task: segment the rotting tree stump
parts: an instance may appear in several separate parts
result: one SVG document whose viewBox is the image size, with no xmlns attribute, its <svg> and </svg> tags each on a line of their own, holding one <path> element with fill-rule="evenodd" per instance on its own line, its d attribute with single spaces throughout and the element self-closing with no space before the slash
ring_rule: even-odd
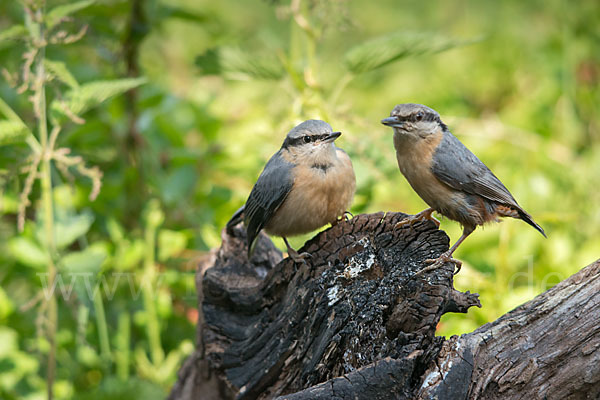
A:
<svg viewBox="0 0 600 400">
<path fill-rule="evenodd" d="M 239 225 L 231 233 L 223 232 L 223 244 L 201 264 L 197 274 L 200 313 L 197 349 L 181 368 L 170 399 L 312 399 L 411 399 L 524 398 L 596 398 L 600 393 L 600 263 L 594 264 L 517 309 L 469 334 L 447 340 L 435 336 L 435 327 L 445 312 L 466 312 L 470 306 L 480 306 L 477 294 L 457 292 L 453 287 L 453 266 L 449 264 L 435 271 L 415 276 L 429 258 L 435 258 L 448 248 L 449 238 L 428 220 L 394 230 L 395 224 L 407 215 L 399 213 L 358 215 L 322 232 L 307 242 L 301 250 L 313 255 L 305 264 L 294 264 L 291 259 L 284 259 L 266 235 L 261 234 L 250 263 L 246 258 L 245 230 Z"/>
</svg>

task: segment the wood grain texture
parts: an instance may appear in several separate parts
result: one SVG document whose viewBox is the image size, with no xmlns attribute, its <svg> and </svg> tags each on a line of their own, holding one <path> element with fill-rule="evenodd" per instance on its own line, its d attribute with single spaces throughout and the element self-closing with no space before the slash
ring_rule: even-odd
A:
<svg viewBox="0 0 600 400">
<path fill-rule="evenodd" d="M 457 292 L 452 286 L 452 265 L 414 278 L 426 258 L 434 258 L 448 248 L 448 237 L 428 221 L 394 231 L 393 226 L 406 215 L 398 213 L 359 215 L 318 234 L 301 249 L 313 255 L 305 266 L 283 258 L 266 235 L 260 234 L 253 259 L 249 263 L 244 252 L 245 232 L 240 226 L 229 235 L 223 233 L 223 247 L 212 252 L 199 269 L 197 280 L 202 318 L 199 322 L 197 350 L 182 367 L 170 398 L 177 399 L 404 399 L 597 398 L 600 391 L 600 263 L 593 264 L 567 280 L 497 320 L 469 334 L 448 339 L 435 336 L 435 329 L 441 315 L 447 312 L 466 312 L 470 307 L 480 305 L 476 294 Z"/>
<path fill-rule="evenodd" d="M 426 374 L 426 381 L 421 387 L 418 399 L 443 398 L 450 387 L 462 386 L 470 399 L 544 399 L 600 399 L 600 262 L 596 262 L 542 294 L 491 323 L 484 325 L 472 333 L 452 338 L 445 343 L 438 359 Z M 471 378 L 461 384 L 447 377 L 458 369 Z M 446 375 L 442 382 L 441 375 Z"/>
</svg>

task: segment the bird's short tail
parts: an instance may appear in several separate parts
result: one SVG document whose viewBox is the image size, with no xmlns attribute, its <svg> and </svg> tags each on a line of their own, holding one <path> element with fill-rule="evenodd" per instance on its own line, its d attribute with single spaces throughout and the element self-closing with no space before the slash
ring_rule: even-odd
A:
<svg viewBox="0 0 600 400">
<path fill-rule="evenodd" d="M 226 229 L 227 233 L 231 234 L 232 233 L 232 229 L 238 224 L 243 221 L 245 208 L 245 205 L 244 205 L 238 209 L 233 215 L 226 225 Z"/>
<path fill-rule="evenodd" d="M 519 218 L 521 219 L 533 227 L 537 230 L 545 237 L 547 237 L 542 227 L 536 223 L 533 219 L 528 213 L 523 210 L 518 210 Z"/>
</svg>

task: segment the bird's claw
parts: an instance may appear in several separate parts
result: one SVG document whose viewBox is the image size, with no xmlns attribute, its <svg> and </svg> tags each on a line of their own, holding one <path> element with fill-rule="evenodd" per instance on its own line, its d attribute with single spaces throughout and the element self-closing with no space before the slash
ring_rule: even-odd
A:
<svg viewBox="0 0 600 400">
<path fill-rule="evenodd" d="M 290 252 L 292 251 L 288 251 L 288 256 L 296 263 L 300 263 L 307 264 L 306 259 L 310 258 L 313 256 L 309 253 L 305 252 L 299 253 L 296 251 Z"/>
<path fill-rule="evenodd" d="M 462 262 L 458 260 L 453 258 L 448 254 L 441 254 L 439 258 L 433 259 L 426 259 L 425 262 L 427 264 L 431 264 L 415 273 L 414 277 L 415 276 L 421 275 L 427 272 L 432 271 L 438 269 L 443 266 L 448 262 L 454 264 L 456 269 L 453 273 L 455 275 L 461 270 Z"/>
<path fill-rule="evenodd" d="M 440 221 L 438 220 L 432 215 L 434 211 L 433 209 L 429 208 L 415 215 L 410 216 L 400 221 L 394 226 L 394 231 L 408 225 L 411 227 L 414 224 L 421 221 L 428 220 L 432 221 L 436 226 L 439 230 L 440 225 Z"/>
<path fill-rule="evenodd" d="M 349 216 L 353 218 L 354 217 L 352 213 L 348 211 L 344 211 L 344 213 L 331 223 L 332 226 L 336 226 L 337 225 L 341 222 L 350 220 Z"/>
</svg>

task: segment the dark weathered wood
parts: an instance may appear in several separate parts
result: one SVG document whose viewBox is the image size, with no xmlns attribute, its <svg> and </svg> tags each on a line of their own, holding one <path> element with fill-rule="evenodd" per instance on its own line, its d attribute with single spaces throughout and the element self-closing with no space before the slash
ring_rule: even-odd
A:
<svg viewBox="0 0 600 400">
<path fill-rule="evenodd" d="M 434 335 L 439 319 L 444 312 L 466 312 L 472 305 L 480 306 L 476 294 L 458 292 L 452 288 L 452 265 L 415 277 L 415 273 L 426 265 L 423 260 L 437 256 L 448 248 L 448 237 L 431 222 L 422 222 L 394 231 L 394 225 L 406 215 L 398 213 L 359 215 L 318 234 L 301 249 L 313 255 L 306 263 L 299 265 L 282 256 L 265 234 L 261 234 L 251 263 L 246 258 L 244 230 L 240 226 L 222 235 L 223 244 L 202 263 L 197 275 L 202 318 L 199 322 L 197 351 L 187 360 L 171 393 L 170 399 L 263 399 L 279 397 L 283 399 L 408 399 L 522 398 L 523 392 L 534 398 L 583 398 L 597 394 L 600 381 L 599 335 L 600 319 L 600 264 L 595 264 L 521 307 L 470 334 L 445 340 Z"/>
<path fill-rule="evenodd" d="M 600 399 L 600 260 L 497 320 L 483 326 L 471 333 L 446 340 L 437 360 L 424 375 L 424 381 L 418 393 L 418 399 L 443 398 L 450 391 L 464 395 L 458 398 L 487 399 Z"/>
</svg>

